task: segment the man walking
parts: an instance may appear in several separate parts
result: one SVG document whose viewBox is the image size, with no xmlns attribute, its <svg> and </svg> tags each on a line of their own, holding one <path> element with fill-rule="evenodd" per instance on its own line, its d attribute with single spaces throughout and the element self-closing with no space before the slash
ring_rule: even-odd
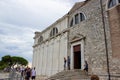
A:
<svg viewBox="0 0 120 80">
<path fill-rule="evenodd" d="M 36 74 L 35 67 L 34 67 L 31 72 L 31 76 L 32 80 L 35 80 Z"/>
<path fill-rule="evenodd" d="M 70 57 L 68 55 L 67 60 L 68 70 L 70 70 Z"/>
</svg>

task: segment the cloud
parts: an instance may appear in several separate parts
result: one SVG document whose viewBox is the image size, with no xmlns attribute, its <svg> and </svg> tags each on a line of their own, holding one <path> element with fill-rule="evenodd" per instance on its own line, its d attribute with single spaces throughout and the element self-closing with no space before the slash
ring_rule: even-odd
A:
<svg viewBox="0 0 120 80">
<path fill-rule="evenodd" d="M 42 30 L 48 26 L 59 18 L 61 17 L 68 12 L 71 7 L 70 3 L 69 2 L 65 2 L 58 0 L 3 0 L 1 1 L 0 2 L 0 7 L 2 10 L 0 14 L 0 19 L 1 17 L 0 21 L 9 23 L 10 24 L 14 24 L 22 26 L 24 25 L 25 26 L 36 27 L 40 29 L 42 28 Z M 5 9 L 2 9 L 3 8 Z"/>
<path fill-rule="evenodd" d="M 5 55 L 20 56 L 25 58 L 31 62 L 32 60 L 32 53 L 33 51 L 32 46 L 34 42 L 33 38 L 35 30 L 36 31 L 41 31 L 53 23 L 58 19 L 63 16 L 69 11 L 73 4 L 75 0 L 0 0 L 0 36 L 0 57 L 4 56 Z"/>
<path fill-rule="evenodd" d="M 16 55 L 26 58 L 30 61 L 31 61 L 32 55 L 32 51 L 33 39 L 32 39 L 34 35 L 34 31 L 35 31 L 37 30 L 32 28 L 26 27 L 22 28 L 19 26 L 8 24 L 4 23 L 0 23 L 0 26 L 1 26 L 3 27 L 0 27 L 0 30 L 1 31 L 5 34 L 2 34 L 1 33 L 0 31 L 0 42 L 1 43 L 0 48 L 0 54 L 6 54 L 4 55 L 8 54 L 12 55 Z"/>
</svg>

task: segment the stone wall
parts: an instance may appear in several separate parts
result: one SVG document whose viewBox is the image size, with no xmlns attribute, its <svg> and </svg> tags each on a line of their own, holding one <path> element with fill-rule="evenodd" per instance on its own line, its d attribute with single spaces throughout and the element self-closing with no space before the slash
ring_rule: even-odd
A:
<svg viewBox="0 0 120 80">
<path fill-rule="evenodd" d="M 105 45 L 104 32 L 102 20 L 101 9 L 99 0 L 91 0 L 89 1 L 83 6 L 75 11 L 74 13 L 70 14 L 69 19 L 71 19 L 71 17 L 77 13 L 81 12 L 85 14 L 86 16 L 86 20 L 77 24 L 72 27 L 70 27 L 69 38 L 69 42 L 73 39 L 72 38 L 78 34 L 80 34 L 84 36 L 85 37 L 84 42 L 84 56 L 86 61 L 87 59 L 89 66 L 89 72 L 92 74 L 97 74 L 99 75 L 104 74 L 102 75 L 107 74 L 107 65 L 106 58 Z M 107 28 L 106 31 L 108 35 L 107 38 L 108 42 L 110 39 L 109 29 L 107 19 L 106 22 L 106 26 Z M 106 1 L 104 0 L 103 3 L 103 4 L 104 10 L 106 6 L 105 5 Z M 70 47 L 71 43 L 69 43 L 69 51 L 70 49 Z M 110 42 L 107 43 L 110 45 Z M 112 47 L 107 47 L 110 48 Z M 106 16 L 106 13 L 105 14 Z"/>
<path fill-rule="evenodd" d="M 84 57 L 86 61 L 87 59 L 89 66 L 89 72 L 92 74 L 96 74 L 100 76 L 101 78 L 101 80 L 103 79 L 104 80 L 106 79 L 105 74 L 106 76 L 108 75 L 107 68 L 106 51 L 105 43 L 105 39 L 102 18 L 100 3 L 100 0 L 90 0 L 84 5 L 75 11 L 73 13 L 69 14 L 69 24 L 72 17 L 76 14 L 80 12 L 84 13 L 86 17 L 86 20 L 77 24 L 72 27 L 69 28 L 70 32 L 69 33 L 69 42 L 77 35 L 82 35 L 86 38 L 82 39 L 84 40 Z M 105 23 L 105 31 L 107 42 L 108 55 L 109 63 L 109 67 L 112 78 L 113 79 L 117 78 L 114 76 L 118 76 L 120 73 L 120 66 L 119 61 L 120 53 L 119 49 L 120 49 L 120 14 L 120 5 L 114 7 L 114 8 L 107 10 L 107 8 L 106 8 L 108 4 L 106 0 L 101 0 L 104 2 L 102 3 L 104 16 L 103 16 Z M 69 43 L 68 51 L 70 51 L 72 43 Z M 102 75 L 104 75 L 104 78 L 102 78 Z M 70 54 L 71 54 L 71 52 L 67 53 Z"/>
</svg>

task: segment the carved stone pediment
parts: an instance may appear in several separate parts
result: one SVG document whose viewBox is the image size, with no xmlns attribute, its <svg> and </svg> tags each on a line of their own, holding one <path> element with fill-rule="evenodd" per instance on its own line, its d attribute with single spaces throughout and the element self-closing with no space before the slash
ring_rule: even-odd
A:
<svg viewBox="0 0 120 80">
<path fill-rule="evenodd" d="M 70 40 L 71 44 L 73 42 L 80 41 L 80 40 L 85 38 L 86 37 L 81 34 L 77 34 L 73 36 Z"/>
<path fill-rule="evenodd" d="M 79 39 L 79 37 L 77 36 L 75 36 L 71 39 L 74 40 Z"/>
</svg>

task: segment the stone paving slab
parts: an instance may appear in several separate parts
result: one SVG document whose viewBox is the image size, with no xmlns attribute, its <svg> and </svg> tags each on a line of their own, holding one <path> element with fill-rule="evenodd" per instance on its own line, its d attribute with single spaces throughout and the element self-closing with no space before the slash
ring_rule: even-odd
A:
<svg viewBox="0 0 120 80">
<path fill-rule="evenodd" d="M 9 73 L 0 73 L 0 80 L 2 80 L 6 78 L 9 78 Z"/>
</svg>

